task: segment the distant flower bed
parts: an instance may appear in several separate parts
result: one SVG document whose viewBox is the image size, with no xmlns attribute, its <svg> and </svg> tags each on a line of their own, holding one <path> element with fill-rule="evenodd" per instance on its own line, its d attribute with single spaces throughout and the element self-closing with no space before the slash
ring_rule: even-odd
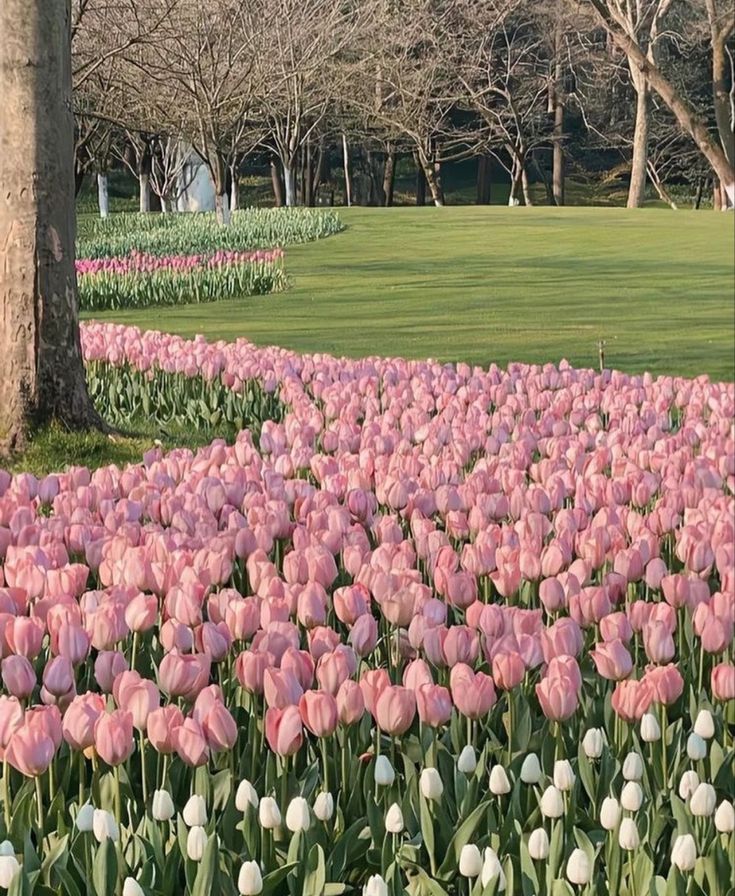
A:
<svg viewBox="0 0 735 896">
<path fill-rule="evenodd" d="M 79 285 L 80 308 L 84 311 L 96 311 L 208 302 L 247 295 L 267 294 L 285 289 L 287 280 L 283 265 L 283 249 L 246 252 L 220 250 L 210 255 L 199 254 L 158 256 L 136 251 L 121 257 L 82 259 L 76 262 Z"/>
<path fill-rule="evenodd" d="M 221 250 L 237 252 L 298 244 L 325 238 L 342 231 L 343 225 L 335 211 L 313 209 L 247 209 L 233 213 L 230 227 L 219 226 L 213 214 L 115 214 L 106 219 L 80 218 L 77 257 L 87 259 L 123 257 L 134 251 L 157 256 L 200 254 L 210 255 Z"/>
</svg>

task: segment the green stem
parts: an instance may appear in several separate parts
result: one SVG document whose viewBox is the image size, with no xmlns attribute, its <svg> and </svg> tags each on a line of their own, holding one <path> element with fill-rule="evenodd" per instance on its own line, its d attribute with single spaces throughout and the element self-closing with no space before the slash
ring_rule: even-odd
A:
<svg viewBox="0 0 735 896">
<path fill-rule="evenodd" d="M 134 630 L 133 635 L 132 644 L 131 659 L 131 663 L 130 667 L 132 671 L 135 671 L 136 662 L 136 658 L 138 638 L 138 632 Z"/>
<path fill-rule="evenodd" d="M 662 762 L 663 784 L 665 790 L 668 786 L 668 761 L 666 735 L 667 726 L 666 709 L 665 705 L 661 703 L 660 710 L 660 717 L 662 753 Z"/>
<path fill-rule="evenodd" d="M 628 873 L 630 884 L 630 888 L 632 896 L 637 896 L 637 892 L 636 888 L 635 877 L 633 867 L 633 851 L 629 851 L 628 858 Z"/>
<path fill-rule="evenodd" d="M 324 791 L 329 792 L 328 758 L 326 738 L 320 738 L 319 740 L 323 763 L 323 773 Z"/>
<path fill-rule="evenodd" d="M 9 833 L 11 821 L 11 794 L 9 774 L 9 766 L 7 759 L 3 759 L 3 792 L 4 814 L 6 832 L 6 836 Z"/>
<path fill-rule="evenodd" d="M 118 827 L 121 828 L 121 796 L 120 779 L 119 764 L 114 767 L 114 781 L 115 785 L 114 792 L 114 807 L 115 817 Z"/>
<path fill-rule="evenodd" d="M 140 760 L 141 769 L 142 791 L 144 807 L 147 805 L 148 799 L 147 778 L 146 774 L 145 751 L 145 736 L 143 731 L 139 731 L 139 738 Z"/>
<path fill-rule="evenodd" d="M 41 776 L 37 775 L 35 778 L 35 784 L 37 808 L 37 823 L 39 830 L 39 842 L 43 837 L 43 823 L 44 819 L 43 810 L 43 798 L 41 782 Z"/>
</svg>

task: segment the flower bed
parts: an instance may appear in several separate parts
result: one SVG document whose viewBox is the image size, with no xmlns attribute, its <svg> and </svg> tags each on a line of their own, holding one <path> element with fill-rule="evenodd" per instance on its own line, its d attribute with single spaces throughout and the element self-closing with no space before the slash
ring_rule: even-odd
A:
<svg viewBox="0 0 735 896">
<path fill-rule="evenodd" d="M 100 892 L 153 893 L 381 894 L 530 893 L 725 893 L 733 870 L 734 593 L 735 391 L 732 384 L 516 364 L 504 371 L 387 359 L 341 360 L 237 343 L 213 343 L 90 323 L 83 328 L 84 354 L 98 379 L 119 368 L 109 404 L 153 382 L 173 414 L 197 393 L 247 396 L 255 385 L 283 418 L 263 421 L 257 443 L 246 429 L 230 447 L 219 440 L 200 452 L 151 450 L 138 467 L 71 470 L 41 479 L 0 474 L 0 531 L 3 695 L 0 699 L 0 745 L 4 758 L 2 879 L 72 893 Z"/>
<path fill-rule="evenodd" d="M 278 249 L 250 252 L 235 252 L 220 250 L 211 255 L 153 256 L 134 251 L 124 257 L 77 260 L 76 265 L 78 279 L 80 308 L 84 311 L 97 311 L 208 302 L 224 299 L 272 293 L 286 288 L 287 279 L 283 266 L 283 251 Z"/>
</svg>

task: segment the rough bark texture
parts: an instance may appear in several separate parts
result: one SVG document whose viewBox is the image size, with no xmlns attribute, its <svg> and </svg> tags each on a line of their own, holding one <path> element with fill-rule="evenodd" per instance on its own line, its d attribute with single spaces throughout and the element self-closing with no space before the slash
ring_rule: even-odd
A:
<svg viewBox="0 0 735 896">
<path fill-rule="evenodd" d="M 396 150 L 390 149 L 386 156 L 383 181 L 383 185 L 384 201 L 385 207 L 389 207 L 393 206 L 395 177 L 396 157 Z"/>
<path fill-rule="evenodd" d="M 346 134 L 342 133 L 343 162 L 345 189 L 345 203 L 349 208 L 352 204 L 352 194 L 350 168 L 349 149 Z"/>
<path fill-rule="evenodd" d="M 107 218 L 109 215 L 109 187 L 108 176 L 106 173 L 102 172 L 97 174 L 98 201 L 99 213 L 101 218 Z"/>
<path fill-rule="evenodd" d="M 627 202 L 627 208 L 638 208 L 644 203 L 648 158 L 649 102 L 649 92 L 648 83 L 642 75 L 637 74 L 633 63 L 631 61 L 631 70 L 636 91 L 636 110 L 631 167 L 631 172 Z"/>
<path fill-rule="evenodd" d="M 81 354 L 74 259 L 75 205 L 73 124 L 71 108 L 70 0 L 2 0 L 0 7 L 0 145 L 0 341 L 0 452 L 16 450 L 25 444 L 31 424 L 56 418 L 73 429 L 102 425 L 89 400 Z"/>
<path fill-rule="evenodd" d="M 560 26 L 555 29 L 555 42 L 554 46 L 555 58 L 555 72 L 553 93 L 554 115 L 552 170 L 552 186 L 554 202 L 558 206 L 563 206 L 565 201 L 565 170 L 564 147 L 564 105 L 562 92 L 563 70 L 563 32 Z"/>
</svg>

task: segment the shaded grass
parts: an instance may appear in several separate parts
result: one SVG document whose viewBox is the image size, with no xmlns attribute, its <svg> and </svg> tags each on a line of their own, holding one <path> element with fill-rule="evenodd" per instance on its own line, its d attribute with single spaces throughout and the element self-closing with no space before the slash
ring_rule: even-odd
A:
<svg viewBox="0 0 735 896">
<path fill-rule="evenodd" d="M 733 216 L 719 213 L 648 209 L 455 207 L 340 210 L 349 229 L 327 240 L 287 250 L 286 264 L 293 288 L 282 295 L 152 311 L 116 312 L 95 317 L 190 336 L 200 333 L 211 339 L 246 337 L 259 345 L 276 344 L 302 352 L 323 351 L 339 356 L 386 355 L 504 365 L 511 361 L 558 363 L 564 357 L 577 366 L 597 365 L 598 340 L 605 340 L 607 364 L 626 371 L 709 376 L 730 381 L 735 375 Z"/>
</svg>

